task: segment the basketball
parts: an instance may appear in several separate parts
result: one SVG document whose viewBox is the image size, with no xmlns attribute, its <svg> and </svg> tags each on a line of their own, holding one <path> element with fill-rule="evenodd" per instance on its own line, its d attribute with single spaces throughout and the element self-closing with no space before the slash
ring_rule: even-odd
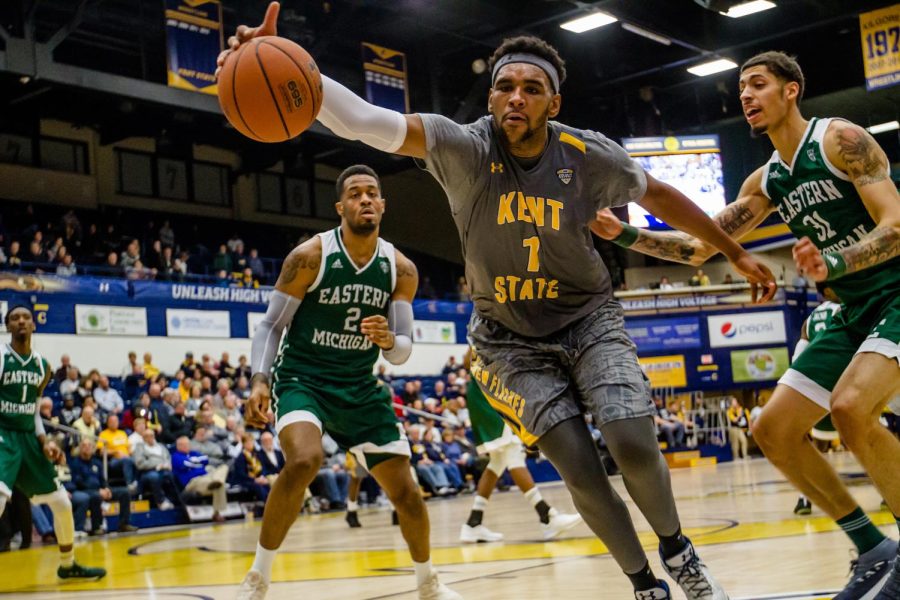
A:
<svg viewBox="0 0 900 600">
<path fill-rule="evenodd" d="M 300 46 L 284 38 L 273 36 L 265 36 L 249 40 L 228 57 L 220 73 L 218 88 L 219 103 L 227 120 L 244 135 L 256 141 L 274 143 L 294 138 L 308 128 L 316 118 L 322 102 L 322 84 L 320 72 L 311 56 Z"/>
</svg>

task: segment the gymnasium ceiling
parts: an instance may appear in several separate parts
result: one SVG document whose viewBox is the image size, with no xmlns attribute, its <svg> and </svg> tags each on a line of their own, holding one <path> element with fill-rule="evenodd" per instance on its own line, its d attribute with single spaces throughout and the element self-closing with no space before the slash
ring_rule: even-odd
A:
<svg viewBox="0 0 900 600">
<path fill-rule="evenodd" d="M 556 46 L 567 63 L 569 77 L 563 88 L 562 122 L 599 130 L 613 137 L 690 132 L 740 120 L 736 70 L 700 79 L 684 70 L 711 57 L 727 57 L 738 63 L 761 50 L 781 49 L 797 56 L 808 78 L 806 99 L 817 99 L 816 108 L 851 117 L 863 123 L 896 118 L 900 92 L 896 87 L 873 94 L 865 93 L 857 14 L 893 3 L 863 0 L 776 0 L 777 8 L 739 19 L 728 18 L 702 5 L 735 4 L 737 0 L 598 0 L 594 2 L 542 0 L 284 0 L 279 32 L 309 48 L 323 72 L 361 92 L 360 41 L 366 41 L 407 52 L 413 111 L 440 112 L 464 123 L 484 113 L 489 76 L 473 73 L 472 61 L 486 59 L 502 38 L 525 33 L 541 36 Z M 310 134 L 283 145 L 265 146 L 247 141 L 225 125 L 213 99 L 166 88 L 164 0 L 3 0 L 0 4 L 0 66 L 0 130 L 35 128 L 37 116 L 61 118 L 99 131 L 105 144 L 130 136 L 154 136 L 176 153 L 194 141 L 240 149 L 248 169 L 267 165 L 281 158 L 344 165 L 362 155 L 360 148 L 325 135 Z M 263 0 L 223 0 L 225 29 L 229 35 L 239 23 L 257 24 L 268 4 Z M 617 17 L 620 22 L 578 35 L 559 28 L 560 22 L 599 9 Z M 33 60 L 35 77 L 27 78 L 29 40 L 31 36 L 46 53 L 47 61 Z M 625 22 L 669 38 L 672 44 L 663 45 L 622 29 Z M 381 168 L 400 170 L 411 167 L 408 161 L 385 160 Z"/>
</svg>

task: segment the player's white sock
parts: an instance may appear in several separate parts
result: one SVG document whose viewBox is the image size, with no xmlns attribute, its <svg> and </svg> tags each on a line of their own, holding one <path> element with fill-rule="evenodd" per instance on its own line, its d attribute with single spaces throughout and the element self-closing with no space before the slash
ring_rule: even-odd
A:
<svg viewBox="0 0 900 600">
<path fill-rule="evenodd" d="M 541 501 L 543 500 L 542 496 L 538 488 L 535 486 L 530 489 L 529 491 L 524 493 L 524 496 L 531 504 L 534 507 Z"/>
<path fill-rule="evenodd" d="M 413 561 L 417 584 L 419 588 L 429 577 L 433 569 L 431 560 L 430 559 L 424 562 L 417 562 Z"/>
<path fill-rule="evenodd" d="M 269 550 L 263 547 L 258 542 L 254 562 L 250 569 L 259 572 L 266 583 L 270 583 L 272 568 L 272 564 L 278 550 Z"/>
<path fill-rule="evenodd" d="M 349 501 L 348 499 L 347 506 L 347 511 L 352 512 L 358 511 L 359 505 L 357 501 Z"/>
<path fill-rule="evenodd" d="M 481 511 L 485 511 L 489 501 L 489 499 L 484 497 L 480 495 L 476 495 L 473 504 L 472 510 Z"/>
</svg>

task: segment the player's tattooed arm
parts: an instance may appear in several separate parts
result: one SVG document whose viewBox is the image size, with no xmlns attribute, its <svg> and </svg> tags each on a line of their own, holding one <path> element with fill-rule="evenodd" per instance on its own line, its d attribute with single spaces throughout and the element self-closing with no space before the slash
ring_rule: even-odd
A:
<svg viewBox="0 0 900 600">
<path fill-rule="evenodd" d="M 849 273 L 865 269 L 892 259 L 900 254 L 900 235 L 896 228 L 881 226 L 874 229 L 857 243 L 845 248 L 841 253 L 847 266 L 846 272 Z"/>
<path fill-rule="evenodd" d="M 637 238 L 629 248 L 639 252 L 663 259 L 686 264 L 694 264 L 702 242 L 691 236 L 681 233 L 655 232 L 638 229 Z"/>
<path fill-rule="evenodd" d="M 836 119 L 829 125 L 825 140 L 825 148 L 826 154 L 836 167 L 846 173 L 857 188 L 889 180 L 890 176 L 889 162 L 886 155 L 872 136 L 863 128 L 850 122 Z"/>
<path fill-rule="evenodd" d="M 322 257 L 321 239 L 315 236 L 292 250 L 285 259 L 275 287 L 281 291 L 302 299 L 308 287 L 315 281 L 320 268 Z"/>
</svg>

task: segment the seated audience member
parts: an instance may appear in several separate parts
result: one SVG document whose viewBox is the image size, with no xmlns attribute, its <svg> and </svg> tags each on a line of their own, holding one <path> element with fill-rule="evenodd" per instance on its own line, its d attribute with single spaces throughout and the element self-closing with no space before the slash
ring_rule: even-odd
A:
<svg viewBox="0 0 900 600">
<path fill-rule="evenodd" d="M 710 286 L 710 279 L 708 275 L 706 275 L 702 269 L 698 269 L 696 273 L 691 277 L 688 283 L 689 286 Z"/>
<path fill-rule="evenodd" d="M 654 400 L 656 407 L 657 413 L 654 417 L 655 424 L 662 435 L 664 435 L 669 449 L 683 446 L 685 439 L 685 429 L 684 424 L 680 422 L 669 414 L 660 397 L 656 397 Z"/>
<path fill-rule="evenodd" d="M 692 419 L 687 417 L 681 400 L 675 399 L 670 402 L 668 406 L 668 410 L 670 417 L 681 423 L 684 427 L 685 431 L 685 435 L 687 439 L 692 439 L 694 435 L 695 424 Z"/>
<path fill-rule="evenodd" d="M 202 402 L 203 402 L 202 383 L 195 380 L 192 385 L 190 391 L 190 395 L 186 401 L 185 412 L 187 416 L 194 417 L 199 410 Z"/>
<path fill-rule="evenodd" d="M 447 457 L 443 452 L 440 430 L 432 426 L 426 428 L 422 435 L 422 439 L 426 444 L 426 451 L 430 459 L 444 469 L 451 487 L 456 491 L 460 490 L 463 484 L 462 475 L 458 466 Z"/>
<path fill-rule="evenodd" d="M 128 361 L 122 371 L 121 377 L 127 383 L 129 379 L 137 381 L 135 380 L 142 378 L 143 372 L 141 365 L 137 362 L 137 356 L 136 352 L 132 351 L 128 353 Z"/>
<path fill-rule="evenodd" d="M 660 290 L 670 290 L 674 289 L 674 287 L 667 276 L 661 276 L 660 280 L 658 285 Z"/>
<path fill-rule="evenodd" d="M 265 475 L 263 466 L 255 447 L 255 442 L 251 435 L 245 434 L 241 437 L 242 450 L 236 458 L 232 470 L 232 482 L 253 493 L 256 499 L 265 502 L 268 496 L 271 486 L 269 479 Z"/>
<path fill-rule="evenodd" d="M 102 431 L 99 436 L 98 449 L 106 449 L 109 459 L 108 465 L 110 470 L 121 471 L 129 491 L 134 492 L 138 488 L 135 476 L 135 466 L 131 456 L 128 436 L 123 430 L 119 429 L 119 418 L 115 415 L 110 415 L 107 419 L 107 428 Z"/>
<path fill-rule="evenodd" d="M 70 481 L 66 487 L 71 495 L 75 528 L 84 532 L 86 513 L 90 509 L 91 517 L 90 535 L 102 534 L 103 515 L 102 510 L 102 502 L 119 502 L 119 532 L 137 531 L 136 527 L 130 524 L 130 495 L 126 487 L 110 488 L 103 474 L 102 462 L 95 456 L 95 446 L 92 440 L 83 438 L 79 446 L 78 454 L 69 461 Z"/>
<path fill-rule="evenodd" d="M 224 450 L 218 443 L 208 438 L 208 433 L 206 428 L 199 424 L 194 433 L 194 437 L 190 442 L 190 449 L 208 457 L 208 462 L 211 467 L 217 467 L 225 465 L 226 459 Z"/>
<path fill-rule="evenodd" d="M 215 412 L 227 422 L 229 418 L 233 418 L 236 424 L 243 424 L 244 419 L 240 409 L 238 398 L 234 392 L 229 391 L 224 400 L 224 406 Z"/>
<path fill-rule="evenodd" d="M 132 426 L 133 432 L 128 437 L 129 448 L 132 456 L 133 456 L 136 450 L 137 446 L 143 444 L 143 433 L 147 430 L 146 421 L 142 418 L 133 419 Z"/>
<path fill-rule="evenodd" d="M 63 425 L 69 426 L 73 426 L 74 422 L 80 418 L 82 410 L 81 407 L 75 405 L 75 400 L 73 395 L 70 394 L 63 396 L 63 405 L 60 411 L 60 418 Z"/>
<path fill-rule="evenodd" d="M 411 462 L 419 479 L 427 485 L 435 495 L 444 496 L 452 493 L 446 473 L 442 467 L 432 461 L 428 456 L 426 444 L 422 441 L 419 426 L 411 426 L 408 431 L 409 442 L 411 449 Z"/>
<path fill-rule="evenodd" d="M 242 425 L 237 425 L 233 418 L 230 418 L 226 424 L 226 430 L 230 436 L 225 441 L 225 452 L 228 464 L 233 464 L 234 460 L 243 452 L 243 438 L 247 433 L 245 429 Z M 250 437 L 254 440 L 254 445 L 257 439 L 250 433 Z"/>
<path fill-rule="evenodd" d="M 447 401 L 446 407 L 442 414 L 445 419 L 449 419 L 445 424 L 451 427 L 463 426 L 467 428 L 471 427 L 468 409 L 465 406 L 465 399 L 461 396 Z"/>
<path fill-rule="evenodd" d="M 748 452 L 748 435 L 750 424 L 750 412 L 740 404 L 736 397 L 731 397 L 731 402 L 727 411 L 727 415 L 729 427 L 729 439 L 734 458 L 736 461 L 739 457 L 745 459 L 749 457 Z"/>
<path fill-rule="evenodd" d="M 76 398 L 76 403 L 81 400 L 89 396 L 89 392 L 82 387 L 79 377 L 79 370 L 73 367 L 70 367 L 67 372 L 67 377 L 59 385 L 59 392 L 61 396 L 70 395 Z"/>
<path fill-rule="evenodd" d="M 54 380 L 59 384 L 69 378 L 69 369 L 74 368 L 71 362 L 70 356 L 67 353 L 60 356 L 60 366 L 54 371 Z M 78 371 L 76 367 L 76 380 Z"/>
<path fill-rule="evenodd" d="M 134 419 L 143 418 L 146 422 L 147 427 L 155 430 L 159 434 L 162 430 L 162 424 L 160 414 L 151 405 L 151 400 L 148 392 L 142 392 L 137 402 L 132 409 L 132 416 Z"/>
<path fill-rule="evenodd" d="M 101 412 L 107 415 L 112 414 L 120 416 L 124 408 L 124 402 L 119 393 L 116 389 L 110 387 L 108 377 L 104 376 L 100 376 L 97 386 L 93 390 L 93 396 Z"/>
<path fill-rule="evenodd" d="M 162 510 L 169 510 L 173 508 L 173 503 L 170 499 L 177 501 L 178 496 L 172 469 L 172 459 L 166 447 L 156 441 L 155 432 L 151 429 L 146 429 L 143 433 L 143 442 L 137 447 L 134 457 L 134 461 L 140 475 L 141 488 L 145 497 L 149 493 L 157 507 Z"/>
<path fill-rule="evenodd" d="M 274 480 L 284 467 L 285 461 L 283 453 L 275 447 L 275 438 L 270 432 L 266 431 L 261 434 L 259 439 L 260 449 L 260 458 L 263 468 L 263 472 L 273 483 Z"/>
<path fill-rule="evenodd" d="M 167 444 L 174 443 L 177 438 L 184 436 L 191 437 L 194 427 L 194 419 L 187 415 L 186 406 L 184 402 L 177 402 L 174 407 L 174 413 L 167 418 L 160 437 L 161 442 Z"/>
<path fill-rule="evenodd" d="M 477 472 L 475 462 L 475 455 L 471 454 L 464 449 L 455 436 L 454 429 L 449 426 L 442 430 L 442 436 L 441 449 L 446 459 L 456 466 L 461 476 L 463 481 L 468 482 L 467 486 L 470 490 L 474 488 L 474 482 L 477 477 Z M 466 477 L 469 474 L 471 478 Z"/>
<path fill-rule="evenodd" d="M 457 362 L 455 356 L 450 356 L 447 362 L 442 369 L 442 375 L 446 376 L 450 373 L 458 370 L 460 366 Z"/>
<path fill-rule="evenodd" d="M 237 397 L 240 405 L 249 398 L 251 390 L 249 384 L 249 379 L 245 376 L 242 375 L 237 378 L 233 392 Z"/>
<path fill-rule="evenodd" d="M 191 375 L 184 375 L 184 371 L 179 371 L 176 376 L 177 384 L 176 388 L 179 401 L 185 402 L 190 396 L 192 387 L 195 383 Z"/>
<path fill-rule="evenodd" d="M 209 378 L 210 382 L 204 382 L 204 393 L 211 392 L 210 384 L 212 379 L 218 379 L 220 374 L 217 365 L 212 360 L 209 354 L 203 354 L 201 358 L 201 363 L 200 367 L 204 377 Z"/>
<path fill-rule="evenodd" d="M 144 379 L 151 381 L 160 374 L 159 368 L 154 365 L 152 361 L 152 354 L 146 351 L 143 356 L 142 374 Z"/>
<path fill-rule="evenodd" d="M 212 406 L 214 410 L 219 410 L 223 408 L 225 404 L 225 399 L 231 392 L 231 383 L 227 378 L 223 377 L 216 382 L 216 392 L 213 398 Z"/>
<path fill-rule="evenodd" d="M 236 375 L 236 368 L 231 365 L 230 360 L 230 356 L 228 352 L 222 352 L 218 365 L 218 369 L 221 377 L 225 377 L 232 381 Z"/>
<path fill-rule="evenodd" d="M 179 365 L 179 370 L 183 372 L 187 376 L 192 376 L 195 369 L 198 365 L 194 358 L 193 352 L 189 351 L 185 353 L 185 357 L 180 366 Z"/>
<path fill-rule="evenodd" d="M 346 457 L 337 444 L 326 432 L 322 437 L 322 442 L 324 458 L 322 465 L 311 487 L 319 487 L 328 504 L 325 508 L 342 509 L 346 507 L 349 482 L 349 477 L 344 466 L 346 461 Z"/>
<path fill-rule="evenodd" d="M 172 456 L 173 473 L 180 484 L 187 493 L 194 493 L 204 496 L 212 496 L 214 512 L 213 521 L 221 522 L 226 519 L 223 514 L 227 506 L 227 490 L 225 484 L 228 474 L 228 467 L 223 464 L 213 468 L 209 463 L 209 457 L 191 448 L 191 440 L 186 437 L 181 437 L 176 440 L 176 450 Z"/>
<path fill-rule="evenodd" d="M 259 288 L 259 282 L 254 276 L 252 272 L 251 268 L 248 267 L 243 269 L 240 276 L 236 281 L 237 287 L 250 288 Z"/>
<path fill-rule="evenodd" d="M 61 422 L 61 416 L 54 413 L 53 402 L 51 398 L 45 396 L 40 399 L 39 404 L 39 414 L 45 429 L 47 436 L 55 439 L 61 445 L 61 440 L 65 437 L 65 433 L 56 428 Z"/>
<path fill-rule="evenodd" d="M 72 427 L 78 431 L 80 436 L 93 438 L 98 437 L 101 429 L 100 421 L 95 417 L 94 408 L 88 405 L 83 407 L 80 417 L 72 423 Z"/>
<path fill-rule="evenodd" d="M 252 370 L 249 364 L 247 356 L 242 354 L 239 357 L 235 375 L 237 378 L 243 377 L 249 380 L 252 375 Z"/>
<path fill-rule="evenodd" d="M 393 378 L 387 371 L 387 367 L 383 364 L 378 364 L 376 378 L 382 382 L 386 384 L 390 385 Z"/>
</svg>

